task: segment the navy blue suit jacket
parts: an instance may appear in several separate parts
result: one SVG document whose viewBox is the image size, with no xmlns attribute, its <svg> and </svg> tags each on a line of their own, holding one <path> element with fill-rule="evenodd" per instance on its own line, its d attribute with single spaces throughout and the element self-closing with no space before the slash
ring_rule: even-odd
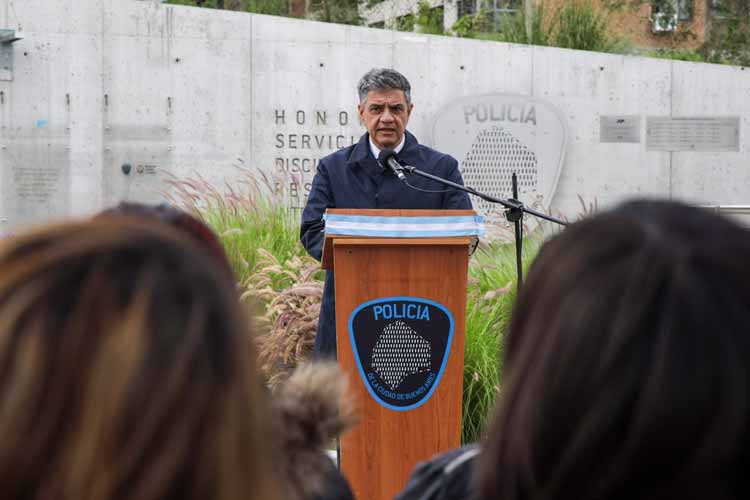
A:
<svg viewBox="0 0 750 500">
<path fill-rule="evenodd" d="M 357 144 L 342 149 L 320 160 L 317 169 L 301 222 L 301 242 L 312 257 L 321 260 L 324 236 L 322 218 L 327 208 L 380 209 L 472 209 L 467 193 L 447 189 L 435 181 L 414 176 L 408 178 L 410 184 L 421 189 L 438 192 L 427 193 L 414 190 L 397 179 L 394 174 L 381 168 L 371 153 L 368 134 L 364 134 Z M 407 131 L 404 148 L 397 156 L 403 163 L 414 166 L 426 172 L 463 184 L 456 160 L 450 156 L 419 144 L 414 136 Z M 336 356 L 334 272 L 327 270 L 315 346 L 315 354 L 319 357 Z"/>
</svg>

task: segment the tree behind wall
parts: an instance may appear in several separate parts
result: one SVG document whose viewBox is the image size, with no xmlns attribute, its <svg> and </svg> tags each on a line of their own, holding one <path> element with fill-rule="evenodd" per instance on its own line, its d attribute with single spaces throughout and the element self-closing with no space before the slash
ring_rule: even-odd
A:
<svg viewBox="0 0 750 500">
<path fill-rule="evenodd" d="M 358 13 L 357 0 L 168 0 L 167 4 L 185 5 L 209 8 L 214 8 L 263 14 L 293 17 L 304 17 L 321 21 L 357 25 L 362 23 Z"/>
<path fill-rule="evenodd" d="M 309 13 L 311 18 L 320 21 L 354 25 L 361 25 L 362 21 L 358 9 L 358 0 L 309 0 Z"/>
<path fill-rule="evenodd" d="M 712 2 L 713 7 L 709 34 L 701 50 L 706 60 L 710 62 L 731 64 L 743 66 L 750 66 L 750 0 L 721 0 Z"/>
<path fill-rule="evenodd" d="M 451 30 L 456 36 L 494 40 L 513 43 L 540 45 L 603 52 L 612 52 L 619 53 L 627 50 L 627 43 L 623 39 L 612 34 L 609 24 L 610 7 L 606 3 L 602 4 L 596 3 L 592 0 L 567 0 L 563 2 L 554 3 L 548 8 L 543 1 L 535 2 L 531 9 L 531 19 L 527 19 L 526 10 L 507 16 L 498 24 L 491 22 L 485 10 L 481 9 L 475 14 L 465 15 L 454 24 Z"/>
</svg>

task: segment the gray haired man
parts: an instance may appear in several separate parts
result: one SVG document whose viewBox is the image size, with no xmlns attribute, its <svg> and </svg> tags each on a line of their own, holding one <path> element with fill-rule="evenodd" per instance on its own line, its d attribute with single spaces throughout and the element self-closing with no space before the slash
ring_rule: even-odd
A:
<svg viewBox="0 0 750 500">
<path fill-rule="evenodd" d="M 367 129 L 373 154 L 387 148 L 396 149 L 399 153 L 404 144 L 406 126 L 414 106 L 411 102 L 411 89 L 408 80 L 395 70 L 385 69 L 372 69 L 361 78 L 358 87 L 359 98 L 358 111 L 362 122 Z"/>
<path fill-rule="evenodd" d="M 407 79 L 400 73 L 392 69 L 372 69 L 363 76 L 358 85 L 359 102 L 358 109 L 361 120 L 367 130 L 358 143 L 338 151 L 320 160 L 301 220 L 301 241 L 310 254 L 320 261 L 324 237 L 322 217 L 328 208 L 425 209 L 471 209 L 471 203 L 467 195 L 461 191 L 447 190 L 434 181 L 417 177 L 409 179 L 409 185 L 402 183 L 393 173 L 382 168 L 377 161 L 380 151 L 387 148 L 395 150 L 401 161 L 435 175 L 463 184 L 456 159 L 420 144 L 414 136 L 405 130 L 414 107 L 411 101 L 411 88 Z M 334 276 L 332 271 L 327 271 L 315 345 L 315 354 L 319 357 L 332 357 L 336 355 Z"/>
</svg>

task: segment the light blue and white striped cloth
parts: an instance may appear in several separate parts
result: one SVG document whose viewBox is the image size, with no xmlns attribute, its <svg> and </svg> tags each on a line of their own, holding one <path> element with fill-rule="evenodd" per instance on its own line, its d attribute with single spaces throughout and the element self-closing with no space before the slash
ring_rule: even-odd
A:
<svg viewBox="0 0 750 500">
<path fill-rule="evenodd" d="M 412 217 L 390 216 L 375 216 L 324 214 L 326 234 L 336 235 L 378 237 L 405 237 L 409 238 L 432 237 L 480 236 L 485 234 L 484 218 L 478 215 L 472 216 L 422 216 Z"/>
</svg>

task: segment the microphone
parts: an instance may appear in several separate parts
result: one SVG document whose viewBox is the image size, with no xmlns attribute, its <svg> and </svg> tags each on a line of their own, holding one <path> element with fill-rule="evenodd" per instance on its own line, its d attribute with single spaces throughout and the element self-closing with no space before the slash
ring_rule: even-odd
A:
<svg viewBox="0 0 750 500">
<path fill-rule="evenodd" d="M 397 153 L 392 149 L 383 149 L 378 156 L 378 163 L 384 168 L 389 168 L 401 181 L 406 182 L 406 178 L 403 172 L 405 168 L 397 161 Z"/>
</svg>

